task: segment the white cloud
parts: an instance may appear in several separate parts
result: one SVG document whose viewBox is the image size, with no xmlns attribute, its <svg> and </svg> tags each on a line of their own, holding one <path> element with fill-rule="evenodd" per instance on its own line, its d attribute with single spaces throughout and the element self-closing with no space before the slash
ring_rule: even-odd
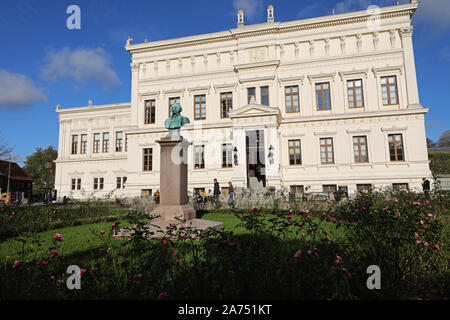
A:
<svg viewBox="0 0 450 320">
<path fill-rule="evenodd" d="M 450 30 L 450 0 L 422 0 L 416 13 L 414 17 L 414 22 L 423 23 L 430 27 L 430 31 L 435 34 L 439 34 Z"/>
<path fill-rule="evenodd" d="M 45 58 L 47 64 L 42 68 L 41 76 L 45 79 L 55 81 L 62 78 L 74 80 L 78 83 L 83 84 L 97 82 L 106 90 L 113 89 L 121 84 L 116 73 L 109 67 L 109 56 L 102 48 L 90 49 L 72 49 L 68 47 L 64 47 L 58 51 L 52 51 L 47 54 Z"/>
<path fill-rule="evenodd" d="M 265 12 L 263 6 L 262 0 L 233 0 L 233 7 L 235 11 L 234 14 L 236 14 L 239 10 L 243 10 L 244 12 L 244 23 L 246 19 L 246 18 L 250 20 L 254 20 L 257 16 L 262 14 Z"/>
<path fill-rule="evenodd" d="M 12 110 L 26 107 L 36 102 L 44 102 L 48 100 L 42 89 L 36 87 L 31 79 L 24 75 L 16 73 L 11 73 L 4 70 L 0 70 L 0 109 L 7 110 Z"/>
</svg>

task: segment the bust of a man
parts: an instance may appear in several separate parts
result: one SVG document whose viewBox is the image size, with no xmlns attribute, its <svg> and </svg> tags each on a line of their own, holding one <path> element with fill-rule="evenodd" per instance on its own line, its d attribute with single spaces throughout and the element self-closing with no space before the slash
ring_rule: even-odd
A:
<svg viewBox="0 0 450 320">
<path fill-rule="evenodd" d="M 188 118 L 181 115 L 182 108 L 180 104 L 178 103 L 173 103 L 170 108 L 172 113 L 171 117 L 170 117 L 165 120 L 165 128 L 169 129 L 169 134 L 165 137 L 179 137 L 180 135 L 180 128 L 185 125 L 191 122 Z"/>
</svg>

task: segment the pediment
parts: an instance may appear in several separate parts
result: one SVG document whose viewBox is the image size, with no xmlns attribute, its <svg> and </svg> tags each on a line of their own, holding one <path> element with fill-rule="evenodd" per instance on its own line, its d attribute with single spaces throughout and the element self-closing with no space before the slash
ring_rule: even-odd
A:
<svg viewBox="0 0 450 320">
<path fill-rule="evenodd" d="M 250 104 L 245 106 L 238 109 L 236 109 L 230 112 L 230 118 L 244 117 L 265 116 L 269 116 L 278 115 L 280 112 L 278 108 L 268 106 L 264 105 L 254 104 Z"/>
</svg>

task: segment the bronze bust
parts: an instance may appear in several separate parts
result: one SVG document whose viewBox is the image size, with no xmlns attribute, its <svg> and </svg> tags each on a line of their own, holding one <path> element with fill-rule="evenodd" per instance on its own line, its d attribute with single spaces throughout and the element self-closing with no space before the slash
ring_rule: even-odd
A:
<svg viewBox="0 0 450 320">
<path fill-rule="evenodd" d="M 190 120 L 188 118 L 181 115 L 182 108 L 180 104 L 179 103 L 175 103 L 171 105 L 170 109 L 172 113 L 171 117 L 167 118 L 165 121 L 165 128 L 169 129 L 169 134 L 165 137 L 179 137 L 180 135 L 180 128 L 185 125 L 190 123 Z"/>
</svg>

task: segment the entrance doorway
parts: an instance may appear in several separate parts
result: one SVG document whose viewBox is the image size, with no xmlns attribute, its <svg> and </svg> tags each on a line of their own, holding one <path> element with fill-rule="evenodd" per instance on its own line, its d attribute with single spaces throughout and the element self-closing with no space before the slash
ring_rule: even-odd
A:
<svg viewBox="0 0 450 320">
<path fill-rule="evenodd" d="M 247 187 L 254 189 L 261 189 L 266 186 L 265 158 L 264 141 L 264 130 L 254 130 L 246 132 L 246 148 L 247 170 Z"/>
</svg>

